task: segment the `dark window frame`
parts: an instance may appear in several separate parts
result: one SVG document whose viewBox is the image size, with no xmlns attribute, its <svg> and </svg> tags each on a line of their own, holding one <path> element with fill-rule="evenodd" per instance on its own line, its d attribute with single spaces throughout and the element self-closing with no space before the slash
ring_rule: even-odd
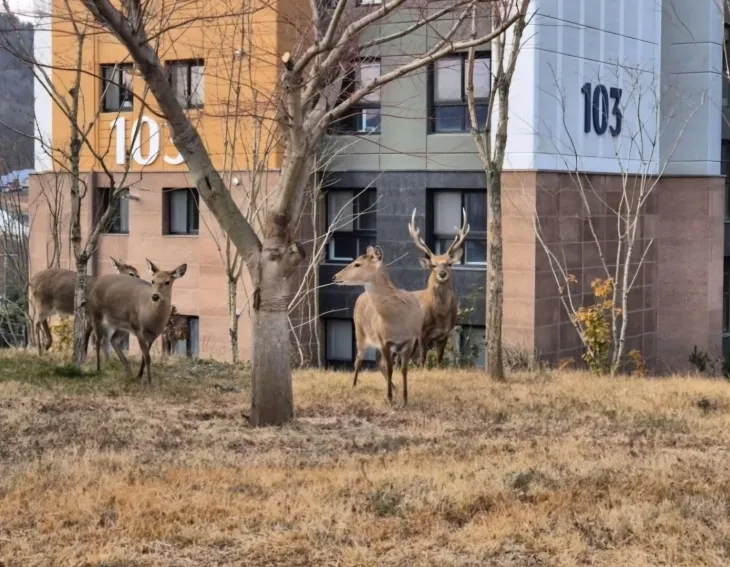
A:
<svg viewBox="0 0 730 567">
<path fill-rule="evenodd" d="M 163 228 L 163 235 L 168 236 L 199 236 L 200 213 L 199 204 L 200 202 L 197 188 L 163 188 L 164 211 L 166 216 Z M 176 232 L 172 231 L 172 194 L 182 191 L 187 191 L 186 208 L 186 232 Z M 192 227 L 191 219 L 197 215 L 197 227 Z M 194 209 L 191 218 L 191 205 Z"/>
<path fill-rule="evenodd" d="M 382 86 L 377 89 L 380 98 L 377 103 L 363 99 L 349 109 L 348 114 L 335 122 L 330 128 L 330 133 L 334 135 L 380 135 L 382 127 Z M 361 57 L 352 61 L 352 68 L 343 79 L 339 102 L 343 101 L 358 88 L 357 77 L 357 68 L 364 63 L 377 63 L 379 67 L 379 76 L 382 72 L 382 62 L 380 57 Z M 377 128 L 370 130 L 360 128 L 364 112 L 369 110 L 377 110 L 377 115 L 380 117 Z"/>
<path fill-rule="evenodd" d="M 101 104 L 103 113 L 120 113 L 132 112 L 134 108 L 133 81 L 134 77 L 134 65 L 130 63 L 123 63 L 119 64 L 101 64 L 101 76 L 102 88 L 101 93 L 102 99 Z M 111 92 L 107 86 L 110 83 L 119 89 L 119 102 L 116 107 L 112 107 L 109 103 L 108 98 Z M 132 80 L 131 89 L 127 89 L 123 84 L 123 75 L 125 71 L 131 76 Z M 106 70 L 114 71 L 114 75 L 112 79 L 107 78 Z M 129 107 L 123 107 L 123 101 L 129 100 Z M 123 96 L 124 93 L 129 96 Z"/>
<path fill-rule="evenodd" d="M 355 331 L 353 319 L 346 318 L 324 317 L 322 319 L 324 323 L 324 335 L 325 339 L 324 343 L 325 357 L 324 355 L 326 369 L 352 369 L 357 355 L 357 348 Z M 329 351 L 329 336 L 328 325 L 332 322 L 350 322 L 352 345 L 352 358 L 349 360 L 337 358 L 331 358 Z M 377 368 L 377 360 L 379 356 L 376 351 L 376 356 L 375 360 L 365 359 L 363 362 L 363 369 L 373 370 Z"/>
<path fill-rule="evenodd" d="M 116 204 L 116 209 L 107 226 L 102 228 L 103 234 L 130 235 L 130 217 L 128 204 L 128 189 L 123 189 L 121 192 Z M 112 188 L 104 187 L 97 188 L 97 218 L 99 221 L 109 205 Z M 126 220 L 127 230 L 122 230 L 122 221 L 123 213 L 126 213 Z M 127 207 L 122 208 L 122 202 L 127 203 Z"/>
<path fill-rule="evenodd" d="M 466 207 L 466 194 L 474 194 L 483 195 L 486 204 L 487 192 L 483 189 L 431 189 L 428 194 L 427 221 L 428 230 L 427 233 L 427 241 L 432 251 L 436 254 L 444 254 L 453 241 L 455 234 L 439 234 L 435 232 L 435 228 L 436 212 L 435 207 L 436 195 L 440 193 L 459 193 L 461 197 L 461 208 L 468 210 Z M 453 267 L 458 268 L 482 269 L 486 270 L 488 257 L 484 263 L 471 262 L 467 263 L 467 254 L 466 247 L 468 241 L 477 241 L 486 242 L 487 237 L 488 219 L 488 207 L 485 229 L 484 231 L 475 230 L 473 226 L 471 226 L 464 245 L 465 249 L 459 262 Z M 442 240 L 445 247 L 442 249 L 439 244 Z"/>
<path fill-rule="evenodd" d="M 365 189 L 357 189 L 349 187 L 341 188 L 329 188 L 325 195 L 325 218 L 327 225 L 326 230 L 329 230 L 330 208 L 330 194 L 337 193 L 352 192 L 353 196 L 353 231 L 333 230 L 327 248 L 326 262 L 332 264 L 347 264 L 353 261 L 357 256 L 350 258 L 338 258 L 332 254 L 335 246 L 335 239 L 339 236 L 340 238 L 345 237 L 357 239 L 356 248 L 358 255 L 364 254 L 368 245 L 375 245 L 377 237 L 377 218 L 376 209 L 366 213 L 374 215 L 375 223 L 375 228 L 371 229 L 362 229 L 358 228 L 358 224 L 360 217 L 361 197 L 368 195 L 374 196 L 373 202 L 377 202 L 377 189 L 373 187 Z M 364 239 L 366 243 L 360 243 Z"/>
<path fill-rule="evenodd" d="M 454 101 L 442 102 L 436 100 L 436 63 L 431 63 L 428 67 L 427 73 L 428 111 L 429 133 L 434 134 L 464 133 L 470 131 L 471 126 L 466 95 L 465 77 L 468 53 L 457 53 L 441 59 L 443 60 L 460 58 L 461 62 L 461 72 L 460 76 L 461 90 L 461 102 Z M 461 130 L 442 130 L 438 128 L 437 114 L 441 108 L 462 108 Z M 490 63 L 490 94 L 493 87 L 491 67 L 492 63 L 491 56 L 491 51 L 476 51 L 475 60 L 488 59 Z M 488 112 L 489 97 L 475 97 L 477 115 L 481 108 L 484 113 Z M 486 126 L 486 120 L 479 121 L 480 131 L 484 131 Z"/>
<path fill-rule="evenodd" d="M 173 92 L 176 92 L 176 86 L 174 82 L 173 68 L 177 66 L 184 66 L 186 69 L 186 87 L 189 95 L 184 108 L 190 110 L 197 110 L 205 108 L 205 60 L 202 58 L 191 58 L 189 59 L 170 60 L 165 62 L 167 76 L 169 84 L 173 87 Z M 202 78 L 203 76 L 203 94 L 202 101 L 198 104 L 191 104 L 192 86 L 192 68 L 200 65 L 203 69 Z"/>
</svg>

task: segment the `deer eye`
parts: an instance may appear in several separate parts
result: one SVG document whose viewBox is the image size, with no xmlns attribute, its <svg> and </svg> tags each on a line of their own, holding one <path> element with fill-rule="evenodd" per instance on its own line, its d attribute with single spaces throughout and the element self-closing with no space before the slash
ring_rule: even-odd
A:
<svg viewBox="0 0 730 567">
<path fill-rule="evenodd" d="M 168 285 L 170 285 L 170 281 L 169 280 L 165 282 L 166 287 Z"/>
<path fill-rule="evenodd" d="M 354 266 L 356 268 L 360 267 L 360 263 L 355 263 Z"/>
</svg>

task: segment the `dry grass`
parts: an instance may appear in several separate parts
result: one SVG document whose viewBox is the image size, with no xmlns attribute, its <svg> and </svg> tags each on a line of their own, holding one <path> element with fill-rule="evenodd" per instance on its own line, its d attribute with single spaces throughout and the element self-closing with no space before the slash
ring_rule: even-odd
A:
<svg viewBox="0 0 730 567">
<path fill-rule="evenodd" d="M 59 376 L 53 367 L 28 355 L 0 359 L 0 566 L 21 567 L 48 565 L 110 567 L 205 565 L 285 566 L 560 566 L 727 565 L 730 561 L 730 387 L 726 382 L 692 378 L 658 380 L 600 379 L 576 373 L 514 376 L 505 384 L 495 384 L 477 372 L 412 372 L 409 408 L 387 407 L 383 377 L 369 373 L 353 391 L 347 374 L 300 372 L 295 376 L 297 420 L 284 428 L 253 430 L 246 423 L 248 377 L 245 370 L 214 364 L 159 366 L 165 381 L 149 390 L 122 380 L 117 369 L 102 376 Z"/>
</svg>

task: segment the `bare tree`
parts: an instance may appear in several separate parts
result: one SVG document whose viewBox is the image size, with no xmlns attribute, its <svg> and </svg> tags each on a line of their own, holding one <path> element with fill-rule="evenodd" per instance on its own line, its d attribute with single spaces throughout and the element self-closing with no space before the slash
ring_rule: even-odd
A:
<svg viewBox="0 0 730 567">
<path fill-rule="evenodd" d="M 289 351 L 289 326 L 287 313 L 292 293 L 293 275 L 304 256 L 303 247 L 294 239 L 304 202 L 305 188 L 310 179 L 313 152 L 333 122 L 345 116 L 357 102 L 380 87 L 426 66 L 439 58 L 459 50 L 486 43 L 502 33 L 519 18 L 511 16 L 489 33 L 467 40 L 454 39 L 477 0 L 456 0 L 431 9 L 428 2 L 414 3 L 403 0 L 389 0 L 380 5 L 361 9 L 341 0 L 331 9 L 332 3 L 312 1 L 308 4 L 282 5 L 282 13 L 275 14 L 296 36 L 292 51 L 281 54 L 282 74 L 277 87 L 282 94 L 281 123 L 285 153 L 280 177 L 266 208 L 264 225 L 259 235 L 237 207 L 215 167 L 199 133 L 180 105 L 168 80 L 160 57 L 149 40 L 147 4 L 138 0 L 128 0 L 119 9 L 109 0 L 82 0 L 85 7 L 126 47 L 169 123 L 175 144 L 187 163 L 201 197 L 242 256 L 253 281 L 254 337 L 252 404 L 251 422 L 256 425 L 283 423 L 292 418 L 294 412 L 290 360 L 281 354 Z M 361 84 L 345 97 L 341 97 L 342 69 L 350 68 L 362 49 L 371 49 L 403 38 L 447 16 L 453 25 L 434 45 L 412 60 Z M 415 6 L 422 12 L 398 31 L 387 35 L 378 34 L 379 25 L 406 9 L 412 14 Z M 366 33 L 373 35 L 374 39 L 366 39 Z"/>
<path fill-rule="evenodd" d="M 566 98 L 556 76 L 557 97 L 562 106 L 564 136 L 554 135 L 553 140 L 565 140 L 563 147 L 556 141 L 556 149 L 572 181 L 572 186 L 564 190 L 576 190 L 580 201 L 579 218 L 587 225 L 591 243 L 595 247 L 603 278 L 591 283 L 593 287 L 600 286 L 598 312 L 583 305 L 582 294 L 587 292 L 585 278 L 578 278 L 569 266 L 562 246 L 547 234 L 548 230 L 536 213 L 533 217 L 536 236 L 547 256 L 558 288 L 560 301 L 581 340 L 584 350 L 584 358 L 595 371 L 616 374 L 626 359 L 627 331 L 631 317 L 644 315 L 631 313 L 630 297 L 645 267 L 646 259 L 654 243 L 654 235 L 646 221 L 647 205 L 653 200 L 689 122 L 705 102 L 704 93 L 693 104 L 683 100 L 676 108 L 660 107 L 659 77 L 647 81 L 648 72 L 617 65 L 616 76 L 622 79 L 623 86 L 620 106 L 613 113 L 621 122 L 623 134 L 614 138 L 614 151 L 621 182 L 617 192 L 612 194 L 594 183 L 593 175 L 585 174 L 578 142 L 573 138 Z M 597 323 L 594 314 L 604 318 L 598 325 L 605 325 L 606 337 L 596 337 Z M 608 223 L 604 232 L 598 224 L 599 217 L 608 214 Z"/>
<path fill-rule="evenodd" d="M 521 48 L 523 33 L 527 25 L 530 0 L 496 0 L 492 6 L 492 22 L 498 28 L 511 18 L 517 18 L 509 33 L 497 36 L 493 41 L 491 65 L 492 85 L 489 93 L 486 123 L 479 122 L 475 97 L 474 74 L 476 53 L 475 46 L 470 46 L 467 62 L 467 82 L 466 93 L 472 133 L 486 176 L 488 199 L 487 305 L 486 354 L 487 371 L 495 380 L 505 380 L 502 343 L 503 301 L 504 291 L 503 259 L 501 178 L 504 164 L 509 116 L 509 97 L 514 73 Z M 473 6 L 471 18 L 471 38 L 477 37 L 477 9 Z M 491 128 L 495 122 L 496 128 L 493 142 Z M 497 101 L 497 118 L 493 117 Z"/>
<path fill-rule="evenodd" d="M 1 181 L 0 186 L 0 346 L 8 345 L 18 347 L 25 346 L 30 335 L 27 331 L 31 327 L 32 323 L 28 300 L 28 287 L 29 283 L 28 262 L 29 255 L 28 242 L 29 228 L 27 210 L 24 200 L 27 196 L 16 177 L 17 173 L 10 173 L 0 177 Z"/>
</svg>

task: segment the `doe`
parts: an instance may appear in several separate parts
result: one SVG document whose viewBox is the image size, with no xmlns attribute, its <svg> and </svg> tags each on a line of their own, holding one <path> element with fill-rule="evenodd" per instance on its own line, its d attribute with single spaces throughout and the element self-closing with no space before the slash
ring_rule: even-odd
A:
<svg viewBox="0 0 730 567">
<path fill-rule="evenodd" d="M 103 276 L 97 280 L 89 300 L 93 328 L 96 335 L 108 337 L 113 348 L 125 367 L 127 374 L 131 376 L 132 372 L 130 364 L 120 347 L 121 331 L 125 331 L 137 337 L 142 353 L 142 361 L 137 377 L 141 378 L 146 367 L 147 373 L 147 382 L 151 384 L 151 363 L 150 350 L 151 346 L 164 329 L 169 318 L 172 306 L 171 299 L 174 281 L 182 277 L 187 269 L 187 264 L 182 264 L 172 271 L 163 271 L 150 261 L 146 260 L 152 278 L 150 282 L 113 275 Z M 99 341 L 97 341 L 96 353 L 97 371 L 100 371 L 100 356 Z"/>
</svg>

